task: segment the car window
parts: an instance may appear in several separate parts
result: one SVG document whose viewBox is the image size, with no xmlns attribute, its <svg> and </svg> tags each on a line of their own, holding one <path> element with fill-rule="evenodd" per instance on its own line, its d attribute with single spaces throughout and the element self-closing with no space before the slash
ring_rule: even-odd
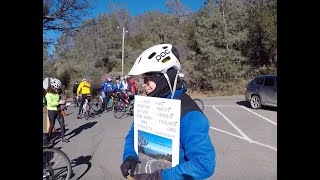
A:
<svg viewBox="0 0 320 180">
<path fill-rule="evenodd" d="M 254 81 L 256 84 L 261 85 L 263 84 L 263 78 L 261 77 L 256 77 Z"/>
<path fill-rule="evenodd" d="M 273 86 L 275 81 L 275 79 L 271 77 L 266 77 L 264 82 L 264 86 Z"/>
</svg>

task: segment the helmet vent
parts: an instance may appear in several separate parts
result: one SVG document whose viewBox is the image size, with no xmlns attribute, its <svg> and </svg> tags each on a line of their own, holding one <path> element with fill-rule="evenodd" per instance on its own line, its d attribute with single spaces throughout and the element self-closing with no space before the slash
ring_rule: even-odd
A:
<svg viewBox="0 0 320 180">
<path fill-rule="evenodd" d="M 167 47 L 169 46 L 165 46 L 161 48 L 166 49 L 169 48 Z"/>
<path fill-rule="evenodd" d="M 138 64 L 139 64 L 142 58 L 141 56 L 138 62 Z"/>
<path fill-rule="evenodd" d="M 165 63 L 171 59 L 171 58 L 172 57 L 168 56 L 161 61 L 163 63 Z"/>
<path fill-rule="evenodd" d="M 149 59 L 153 58 L 156 54 L 154 51 L 148 58 Z"/>
</svg>

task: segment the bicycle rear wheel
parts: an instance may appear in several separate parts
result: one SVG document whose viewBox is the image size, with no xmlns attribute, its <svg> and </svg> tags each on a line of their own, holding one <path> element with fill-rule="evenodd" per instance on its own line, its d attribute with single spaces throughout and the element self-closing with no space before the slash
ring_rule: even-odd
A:
<svg viewBox="0 0 320 180">
<path fill-rule="evenodd" d="M 43 151 L 43 180 L 48 180 L 63 179 L 68 180 L 71 178 L 72 172 L 71 162 L 67 155 L 62 151 L 60 149 L 52 148 L 44 148 Z"/>
<path fill-rule="evenodd" d="M 202 111 L 204 110 L 204 105 L 203 101 L 197 98 L 195 98 L 193 99 Z"/>
<path fill-rule="evenodd" d="M 94 109 L 92 110 L 96 112 L 100 110 L 101 110 L 102 106 L 102 100 L 99 98 L 93 98 L 95 99 L 91 100 L 90 104 L 92 109 Z"/>
<path fill-rule="evenodd" d="M 90 111 L 86 111 L 88 112 L 84 112 L 85 120 L 88 120 L 91 115 Z"/>
<path fill-rule="evenodd" d="M 87 120 L 88 120 L 91 115 L 91 107 L 89 102 L 87 101 L 89 100 L 86 100 L 83 106 L 83 113 L 86 121 Z"/>
<path fill-rule="evenodd" d="M 74 107 L 79 107 L 80 103 L 77 99 L 78 98 L 74 97 L 73 98 Z"/>
<path fill-rule="evenodd" d="M 124 115 L 126 111 L 125 107 L 125 103 L 121 102 L 122 101 L 118 101 L 114 104 L 113 109 L 113 114 L 115 118 L 120 119 L 123 115 L 124 117 Z"/>
</svg>

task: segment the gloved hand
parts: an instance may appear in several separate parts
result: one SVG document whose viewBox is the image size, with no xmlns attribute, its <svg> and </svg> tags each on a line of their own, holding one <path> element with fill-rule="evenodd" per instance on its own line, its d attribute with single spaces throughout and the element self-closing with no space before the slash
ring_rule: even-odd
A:
<svg viewBox="0 0 320 180">
<path fill-rule="evenodd" d="M 134 177 L 134 172 L 136 168 L 137 163 L 138 165 L 138 160 L 135 158 L 131 156 L 128 156 L 125 160 L 121 165 L 120 167 L 122 174 L 126 179 L 129 174 L 128 172 L 130 169 L 130 176 Z"/>
<path fill-rule="evenodd" d="M 147 173 L 136 174 L 134 177 L 134 179 L 139 180 L 162 180 L 162 174 L 161 176 L 162 170 L 163 169 L 159 169 L 154 172 L 152 173 L 151 174 Z"/>
</svg>

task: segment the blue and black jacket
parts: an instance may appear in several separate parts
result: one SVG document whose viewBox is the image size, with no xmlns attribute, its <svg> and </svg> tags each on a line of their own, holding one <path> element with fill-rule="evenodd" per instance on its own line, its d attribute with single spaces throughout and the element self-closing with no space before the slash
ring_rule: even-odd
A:
<svg viewBox="0 0 320 180">
<path fill-rule="evenodd" d="M 174 167 L 168 169 L 162 170 L 162 180 L 171 180 L 194 179 L 204 179 L 209 177 L 213 175 L 216 163 L 215 162 L 215 151 L 208 133 L 209 133 L 209 122 L 207 118 L 203 113 L 198 106 L 181 88 L 175 91 L 174 99 L 181 99 L 181 108 L 180 131 L 180 139 L 179 164 Z M 123 162 L 128 156 L 132 156 L 138 159 L 138 157 L 134 149 L 134 126 L 133 123 L 125 139 L 124 151 L 123 156 Z M 168 93 L 170 94 L 165 98 L 170 98 L 172 93 Z"/>
<path fill-rule="evenodd" d="M 103 90 L 105 93 L 109 92 L 113 92 L 115 89 L 114 83 L 111 81 L 104 83 L 103 86 Z"/>
</svg>

